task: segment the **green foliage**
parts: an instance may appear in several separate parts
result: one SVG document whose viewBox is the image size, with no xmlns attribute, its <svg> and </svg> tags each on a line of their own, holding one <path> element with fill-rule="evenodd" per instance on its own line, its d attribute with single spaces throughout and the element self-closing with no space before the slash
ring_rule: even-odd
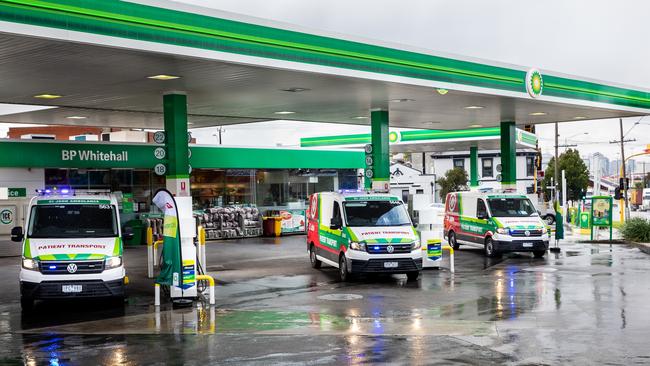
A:
<svg viewBox="0 0 650 366">
<path fill-rule="evenodd" d="M 569 149 L 563 153 L 559 157 L 558 171 L 560 175 L 558 191 L 562 192 L 561 171 L 566 170 L 567 190 L 567 196 L 568 200 L 579 200 L 587 190 L 589 179 L 589 172 L 587 166 L 581 158 L 577 149 Z M 547 201 L 551 200 L 553 196 L 553 191 L 546 188 L 552 186 L 550 178 L 554 178 L 555 158 L 553 157 L 549 162 L 544 174 L 544 178 L 541 185 Z"/>
<path fill-rule="evenodd" d="M 446 172 L 444 177 L 438 178 L 437 182 L 440 187 L 439 193 L 443 203 L 445 201 L 447 193 L 451 192 L 464 191 L 468 190 L 468 176 L 466 171 L 462 168 L 456 167 Z"/>
<path fill-rule="evenodd" d="M 624 239 L 631 241 L 640 242 L 650 242 L 650 221 L 642 218 L 632 218 L 626 222 L 624 224 L 621 230 Z"/>
</svg>

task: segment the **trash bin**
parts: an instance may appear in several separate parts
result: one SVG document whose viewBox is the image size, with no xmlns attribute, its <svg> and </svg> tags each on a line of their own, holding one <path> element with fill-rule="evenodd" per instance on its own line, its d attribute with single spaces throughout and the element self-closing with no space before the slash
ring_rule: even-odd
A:
<svg viewBox="0 0 650 366">
<path fill-rule="evenodd" d="M 279 216 L 264 216 L 263 219 L 263 232 L 264 236 L 273 237 L 279 237 L 281 234 L 281 226 L 282 218 Z"/>
<path fill-rule="evenodd" d="M 123 232 L 125 227 L 131 227 L 133 234 L 133 238 L 129 240 L 125 240 L 125 245 L 139 245 L 143 244 L 143 240 L 144 226 L 143 222 L 140 220 L 135 220 L 135 219 L 126 222 L 123 226 Z"/>
</svg>

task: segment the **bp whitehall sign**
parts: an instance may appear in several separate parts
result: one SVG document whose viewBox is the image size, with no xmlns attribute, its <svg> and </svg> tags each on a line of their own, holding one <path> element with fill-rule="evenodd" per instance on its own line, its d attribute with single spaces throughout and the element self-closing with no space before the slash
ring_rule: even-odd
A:
<svg viewBox="0 0 650 366">
<path fill-rule="evenodd" d="M 99 150 L 67 150 L 63 149 L 65 150 L 61 150 L 61 161 L 72 161 L 76 160 L 81 161 L 95 162 L 98 161 L 121 162 L 128 162 L 128 151 L 123 151 L 115 152 L 113 151 L 103 152 Z"/>
</svg>

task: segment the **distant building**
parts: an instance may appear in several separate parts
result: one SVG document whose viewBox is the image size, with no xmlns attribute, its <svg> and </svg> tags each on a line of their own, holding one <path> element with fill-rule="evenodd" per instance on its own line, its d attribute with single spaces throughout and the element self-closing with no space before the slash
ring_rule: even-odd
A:
<svg viewBox="0 0 650 366">
<path fill-rule="evenodd" d="M 590 175 L 595 176 L 596 174 L 596 169 L 598 169 L 601 177 L 610 175 L 611 170 L 610 169 L 610 160 L 600 152 L 595 152 L 597 153 L 590 154 L 588 158 L 588 164 L 586 161 L 586 164 L 589 170 Z"/>
</svg>

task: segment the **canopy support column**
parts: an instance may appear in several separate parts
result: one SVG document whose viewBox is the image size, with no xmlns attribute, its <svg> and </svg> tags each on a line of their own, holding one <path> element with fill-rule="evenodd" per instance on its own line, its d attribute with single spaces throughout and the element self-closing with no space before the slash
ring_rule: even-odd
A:
<svg viewBox="0 0 650 366">
<path fill-rule="evenodd" d="M 517 179 L 516 168 L 516 129 L 515 122 L 507 121 L 509 122 L 501 122 L 500 127 L 500 132 L 501 172 L 501 185 L 503 189 L 516 189 L 517 184 L 516 177 Z"/>
<path fill-rule="evenodd" d="M 470 188 L 478 188 L 479 184 L 478 175 L 478 146 L 471 146 L 470 149 Z"/>
<path fill-rule="evenodd" d="M 183 92 L 168 92 L 163 97 L 164 127 L 166 136 L 165 140 L 168 162 L 168 169 L 166 175 L 166 187 L 174 196 L 190 196 L 189 167 L 188 144 L 187 97 Z"/>
<path fill-rule="evenodd" d="M 377 109 L 371 111 L 371 143 L 373 148 L 372 152 L 373 162 L 373 168 L 372 189 L 385 190 L 389 190 L 390 166 L 389 143 L 389 114 L 387 110 Z"/>
</svg>

